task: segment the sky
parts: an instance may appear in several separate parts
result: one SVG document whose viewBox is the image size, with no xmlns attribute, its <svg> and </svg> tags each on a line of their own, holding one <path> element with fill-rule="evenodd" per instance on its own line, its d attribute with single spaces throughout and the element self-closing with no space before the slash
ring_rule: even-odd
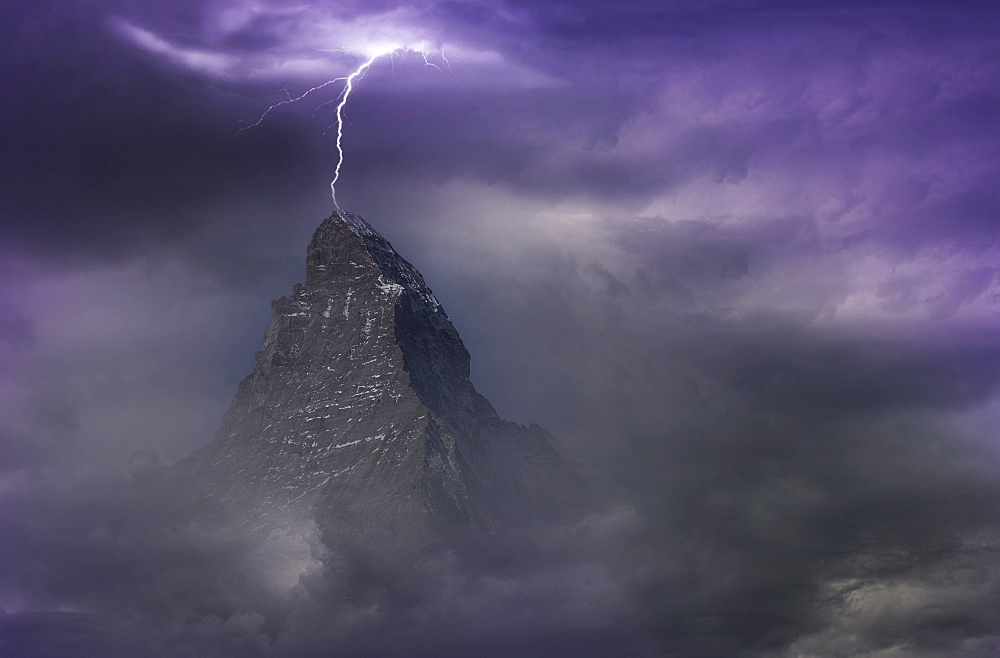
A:
<svg viewBox="0 0 1000 658">
<path fill-rule="evenodd" d="M 7 0 L 0 11 L 0 562 L 0 647 L 21 655 L 221 655 L 437 655 L 604 655 L 990 655 L 1000 652 L 1000 191 L 1000 10 L 985 3 L 872 0 L 848 3 L 778 0 L 533 0 L 287 2 L 283 0 Z M 176 512 L 151 513 L 157 483 L 170 463 L 209 442 L 269 323 L 269 303 L 301 280 L 308 236 L 333 209 L 329 186 L 336 168 L 335 83 L 272 109 L 392 48 L 357 82 L 346 106 L 338 203 L 363 216 L 424 274 L 472 352 L 473 381 L 505 418 L 544 425 L 608 492 L 609 504 L 570 527 L 537 531 L 521 558 L 502 572 L 445 556 L 415 572 L 385 576 L 406 593 L 389 597 L 377 582 L 354 583 L 351 596 L 334 596 L 318 570 L 316 530 L 301 527 L 246 558 L 239 536 L 185 532 Z M 300 555 L 301 570 L 277 573 L 275 555 Z"/>
</svg>

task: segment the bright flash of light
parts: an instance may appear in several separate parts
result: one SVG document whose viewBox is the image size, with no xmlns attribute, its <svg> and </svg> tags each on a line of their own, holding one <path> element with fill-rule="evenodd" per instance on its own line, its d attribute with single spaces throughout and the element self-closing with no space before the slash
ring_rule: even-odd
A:
<svg viewBox="0 0 1000 658">
<path fill-rule="evenodd" d="M 344 130 L 344 109 L 355 87 L 356 82 L 360 81 L 379 58 L 387 56 L 391 58 L 406 52 L 417 52 L 422 58 L 425 66 L 441 71 L 441 67 L 430 61 L 423 43 L 415 47 L 408 46 L 398 47 L 380 47 L 369 51 L 370 57 L 347 76 L 337 77 L 309 89 L 296 97 L 286 94 L 287 98 L 276 103 L 267 108 L 255 122 L 245 124 L 237 133 L 238 134 L 258 126 L 275 110 L 283 106 L 299 102 L 312 94 L 338 82 L 346 83 L 339 95 L 332 101 L 328 101 L 320 106 L 336 101 L 335 114 L 337 159 L 330 187 L 334 207 L 339 210 L 336 194 L 336 184 L 339 179 L 344 159 L 342 143 Z M 442 52 L 438 53 L 442 62 L 451 74 L 451 64 Z"/>
<path fill-rule="evenodd" d="M 343 110 L 353 89 L 354 82 L 365 74 L 376 59 L 386 54 L 392 55 L 393 50 L 388 53 L 378 54 L 372 56 L 352 73 L 346 77 L 346 84 L 340 97 L 340 101 L 336 108 L 336 121 L 337 125 L 336 146 L 338 157 L 333 176 L 330 184 L 331 194 L 335 209 L 340 209 L 336 197 L 336 187 L 344 157 L 342 146 L 343 130 Z"/>
</svg>

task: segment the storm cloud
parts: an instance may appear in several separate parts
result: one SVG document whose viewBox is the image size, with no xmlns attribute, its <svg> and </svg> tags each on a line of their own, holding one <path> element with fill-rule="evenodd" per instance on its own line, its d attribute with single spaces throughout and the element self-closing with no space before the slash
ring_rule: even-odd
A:
<svg viewBox="0 0 1000 658">
<path fill-rule="evenodd" d="M 1000 509 L 998 276 L 1000 66 L 997 10 L 976 3 L 652 2 L 173 2 L 8 2 L 1 14 L 0 125 L 0 550 L 0 649 L 16 655 L 801 655 L 989 655 L 1000 651 Z M 209 441 L 266 328 L 269 302 L 298 282 L 308 235 L 330 211 L 328 186 L 335 162 L 326 94 L 275 109 L 259 126 L 239 132 L 275 103 L 354 69 L 378 40 L 426 44 L 433 67 L 413 52 L 377 62 L 350 99 L 338 200 L 365 217 L 421 270 L 470 348 L 475 383 L 504 416 L 550 429 L 602 492 L 602 504 L 567 526 L 526 528 L 494 555 L 437 552 L 415 565 L 384 564 L 332 552 L 308 524 L 277 528 L 264 542 L 226 523 L 210 524 L 163 492 L 170 463 Z"/>
</svg>

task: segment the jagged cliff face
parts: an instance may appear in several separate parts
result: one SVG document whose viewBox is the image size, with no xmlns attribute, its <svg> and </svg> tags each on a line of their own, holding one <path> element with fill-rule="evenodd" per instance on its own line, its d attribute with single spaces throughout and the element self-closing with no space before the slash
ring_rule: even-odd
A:
<svg viewBox="0 0 1000 658">
<path fill-rule="evenodd" d="M 292 296 L 272 302 L 273 317 L 251 375 L 243 380 L 213 442 L 182 465 L 208 494 L 220 502 L 245 507 L 252 519 L 282 512 L 312 516 L 327 533 L 353 537 L 390 536 L 421 542 L 455 531 L 489 534 L 506 519 L 557 507 L 582 492 L 579 480 L 553 447 L 550 436 L 538 426 L 524 427 L 502 419 L 469 381 L 469 354 L 446 314 L 420 274 L 359 216 L 338 210 L 317 229 L 308 247 L 306 283 L 295 286 Z"/>
</svg>

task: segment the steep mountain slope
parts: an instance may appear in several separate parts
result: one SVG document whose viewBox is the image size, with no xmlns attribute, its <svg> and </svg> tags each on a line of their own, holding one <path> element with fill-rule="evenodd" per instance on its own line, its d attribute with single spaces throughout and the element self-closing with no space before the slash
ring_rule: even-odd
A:
<svg viewBox="0 0 1000 658">
<path fill-rule="evenodd" d="M 250 375 L 242 381 L 213 442 L 179 465 L 203 495 L 257 519 L 284 514 L 313 517 L 327 535 L 360 540 L 385 537 L 416 544 L 455 534 L 487 536 L 506 523 L 555 512 L 584 494 L 582 482 L 555 449 L 549 434 L 535 424 L 527 428 L 502 419 L 469 380 L 470 357 L 455 328 L 417 270 L 359 216 L 338 210 L 317 229 L 308 247 L 306 283 L 296 285 L 291 296 L 272 302 L 273 318 Z"/>
</svg>

